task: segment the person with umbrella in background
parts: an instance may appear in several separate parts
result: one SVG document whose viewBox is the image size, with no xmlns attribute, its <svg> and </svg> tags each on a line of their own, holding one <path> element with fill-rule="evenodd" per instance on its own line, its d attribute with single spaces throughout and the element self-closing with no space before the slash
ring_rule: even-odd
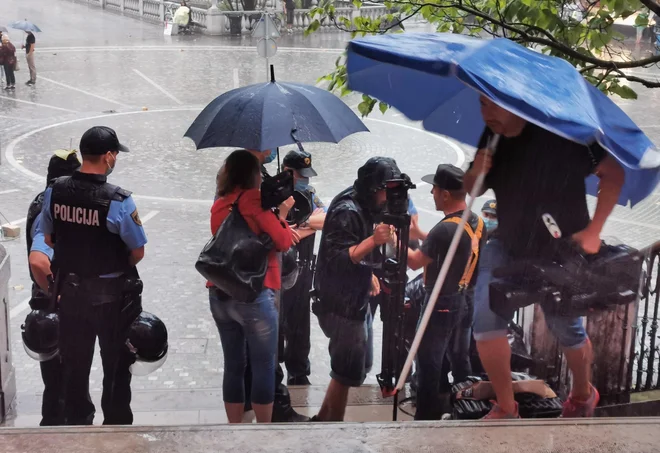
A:
<svg viewBox="0 0 660 453">
<path fill-rule="evenodd" d="M 26 84 L 26 85 L 31 86 L 36 83 L 37 76 L 34 58 L 35 45 L 36 41 L 34 34 L 36 32 L 41 32 L 40 28 L 34 24 L 26 20 L 15 21 L 10 24 L 10 27 L 16 29 L 25 31 L 27 33 L 26 42 L 22 47 L 26 52 L 26 59 L 30 74 L 30 78 Z"/>
<path fill-rule="evenodd" d="M 30 75 L 30 79 L 25 84 L 31 86 L 36 84 L 37 75 L 34 57 L 35 47 L 36 42 L 35 35 L 30 31 L 26 31 L 27 35 L 25 44 L 21 46 L 26 52 L 26 59 L 28 66 Z"/>
</svg>

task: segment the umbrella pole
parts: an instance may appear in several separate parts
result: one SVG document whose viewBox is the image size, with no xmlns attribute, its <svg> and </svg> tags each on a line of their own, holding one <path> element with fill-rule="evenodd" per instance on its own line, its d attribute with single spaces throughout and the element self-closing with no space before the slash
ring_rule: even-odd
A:
<svg viewBox="0 0 660 453">
<path fill-rule="evenodd" d="M 276 148 L 277 152 L 277 163 L 278 173 L 280 173 L 281 172 L 280 157 L 279 147 Z"/>
<path fill-rule="evenodd" d="M 413 361 L 416 355 L 423 336 L 448 273 L 466 224 L 468 219 L 472 212 L 472 206 L 483 186 L 486 176 L 486 172 L 481 172 L 478 176 L 473 187 L 467 207 L 464 211 L 451 242 L 423 315 L 406 360 L 395 388 L 396 392 L 402 390 L 412 366 Z M 497 134 L 492 137 L 487 147 L 488 153 L 493 154 L 499 141 L 500 135 Z"/>
</svg>

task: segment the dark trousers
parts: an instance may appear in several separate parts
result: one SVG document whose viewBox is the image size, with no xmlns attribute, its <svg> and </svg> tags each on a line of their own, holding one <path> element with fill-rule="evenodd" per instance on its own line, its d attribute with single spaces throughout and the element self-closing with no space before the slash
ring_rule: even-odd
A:
<svg viewBox="0 0 660 453">
<path fill-rule="evenodd" d="M 65 281 L 62 287 L 60 305 L 60 351 L 64 368 L 65 390 L 65 411 L 66 423 L 70 425 L 88 425 L 93 423 L 95 408 L 89 396 L 89 376 L 94 353 L 95 342 L 97 337 L 100 345 L 103 370 L 103 379 L 102 408 L 104 416 L 104 425 L 132 425 L 133 415 L 130 408 L 131 394 L 131 374 L 129 368 L 135 359 L 125 345 L 126 337 L 125 323 L 121 316 L 123 301 L 121 290 L 123 279 L 111 279 L 117 281 L 105 283 L 104 288 L 95 288 L 94 283 Z M 115 285 L 114 294 L 107 294 L 108 290 L 110 285 Z"/>
<path fill-rule="evenodd" d="M 282 320 L 281 329 L 284 341 L 283 358 L 289 378 L 308 376 L 311 374 L 309 356 L 311 348 L 310 337 L 310 318 L 311 310 L 310 305 L 311 269 L 306 269 L 299 276 L 295 285 L 288 290 L 282 292 Z"/>
<path fill-rule="evenodd" d="M 14 65 L 6 64 L 4 64 L 4 68 L 7 86 L 15 85 Z"/>
<path fill-rule="evenodd" d="M 443 364 L 452 338 L 463 317 L 467 315 L 467 305 L 463 295 L 440 297 L 433 312 L 421 341 L 417 356 L 417 387 L 415 420 L 437 420 L 441 418 L 443 411 L 440 395 L 449 392 L 448 386 L 443 384 Z"/>
<path fill-rule="evenodd" d="M 40 362 L 41 375 L 44 385 L 44 390 L 42 400 L 42 419 L 39 426 L 56 426 L 65 424 L 64 413 L 64 398 L 62 374 L 62 365 L 59 355 L 53 359 L 48 361 Z"/>
<path fill-rule="evenodd" d="M 449 370 L 452 374 L 454 384 L 465 381 L 468 377 L 473 375 L 471 360 L 470 349 L 472 337 L 472 319 L 474 311 L 473 291 L 471 288 L 466 294 L 466 308 L 463 312 L 450 340 L 443 367 L 441 388 L 450 388 L 448 377 Z"/>
</svg>

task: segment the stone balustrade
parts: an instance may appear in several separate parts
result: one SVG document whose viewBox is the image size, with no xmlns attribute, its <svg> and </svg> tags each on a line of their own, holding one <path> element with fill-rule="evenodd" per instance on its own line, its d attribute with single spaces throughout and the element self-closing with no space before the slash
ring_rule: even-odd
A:
<svg viewBox="0 0 660 453">
<path fill-rule="evenodd" d="M 208 8 L 191 6 L 191 17 L 193 22 L 198 25 L 202 32 L 211 35 L 219 35 L 230 34 L 237 35 L 251 33 L 262 15 L 262 11 L 224 11 L 213 5 Z M 179 2 L 160 0 L 73 0 L 82 3 L 90 4 L 109 10 L 139 18 L 152 23 L 164 23 L 167 11 L 175 11 L 179 6 Z M 384 6 L 365 6 L 359 9 L 349 6 L 336 8 L 336 19 L 344 18 L 351 19 L 357 15 L 374 19 L 379 17 L 387 11 Z M 312 21 L 309 9 L 295 9 L 292 31 L 299 33 L 303 32 Z M 280 9 L 271 12 L 277 27 L 281 30 L 286 29 L 286 16 Z M 321 23 L 318 31 L 336 31 L 334 24 L 326 18 Z M 191 4 L 200 5 L 212 3 L 206 0 L 197 0 Z"/>
</svg>

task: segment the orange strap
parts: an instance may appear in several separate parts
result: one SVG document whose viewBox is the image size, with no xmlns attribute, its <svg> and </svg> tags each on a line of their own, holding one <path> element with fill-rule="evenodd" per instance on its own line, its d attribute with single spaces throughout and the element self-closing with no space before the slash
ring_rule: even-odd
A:
<svg viewBox="0 0 660 453">
<path fill-rule="evenodd" d="M 479 256 L 479 246 L 483 231 L 484 223 L 481 217 L 478 217 L 478 223 L 476 233 L 472 228 L 468 222 L 465 223 L 464 228 L 471 240 L 472 246 L 472 254 L 466 265 L 464 273 L 459 284 L 460 289 L 464 289 L 468 287 L 475 271 Z M 457 217 L 452 217 L 442 221 L 445 222 L 449 222 L 459 224 L 462 218 Z"/>
</svg>

